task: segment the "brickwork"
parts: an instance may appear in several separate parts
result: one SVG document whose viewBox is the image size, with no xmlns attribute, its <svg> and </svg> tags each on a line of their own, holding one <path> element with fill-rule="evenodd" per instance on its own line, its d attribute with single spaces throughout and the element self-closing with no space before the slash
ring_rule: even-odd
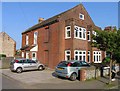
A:
<svg viewBox="0 0 120 91">
<path fill-rule="evenodd" d="M 0 35 L 0 54 L 6 54 L 7 57 L 14 57 L 16 50 L 16 42 L 8 35 L 4 32 L 1 32 Z"/>
<path fill-rule="evenodd" d="M 37 24 L 26 31 L 22 33 L 22 47 L 24 47 L 26 42 L 26 37 L 24 36 L 28 35 L 29 37 L 29 45 L 30 47 L 33 43 L 34 37 L 34 31 L 38 31 L 38 44 L 37 59 L 42 63 L 51 68 L 55 68 L 55 67 L 60 61 L 65 60 L 65 50 L 70 50 L 71 52 L 71 59 L 74 59 L 74 50 L 82 50 L 86 51 L 86 62 L 87 60 L 87 53 L 89 49 L 91 52 L 91 57 L 92 55 L 93 50 L 99 50 L 97 49 L 93 49 L 90 44 L 87 40 L 87 32 L 88 30 L 92 32 L 93 29 L 96 28 L 92 20 L 83 6 L 83 5 L 80 4 L 73 8 L 65 12 L 51 18 L 47 20 L 42 21 L 42 22 Z M 74 26 L 78 26 L 81 27 L 86 28 L 86 40 L 76 39 L 74 37 Z M 71 38 L 69 39 L 65 39 L 65 27 L 67 26 L 71 26 Z M 83 20 L 82 21 L 79 17 L 80 12 L 81 13 L 83 14 L 85 19 Z M 91 29 L 87 26 L 89 25 L 92 27 Z M 24 48 L 23 52 L 26 52 Z M 92 56 L 91 58 L 92 62 L 93 61 Z M 30 57 L 31 59 L 31 56 Z"/>
</svg>

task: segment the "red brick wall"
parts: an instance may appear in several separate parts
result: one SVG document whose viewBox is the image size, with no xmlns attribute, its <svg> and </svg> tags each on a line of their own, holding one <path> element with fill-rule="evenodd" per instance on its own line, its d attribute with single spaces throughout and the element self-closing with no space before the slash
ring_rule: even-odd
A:
<svg viewBox="0 0 120 91">
<path fill-rule="evenodd" d="M 75 25 L 86 28 L 88 31 L 87 26 L 90 25 L 94 26 L 94 24 L 91 19 L 87 12 L 86 12 L 84 7 L 80 6 L 78 6 L 72 10 L 69 11 L 59 16 L 58 21 L 59 19 L 59 22 L 52 24 L 48 26 L 50 28 L 46 29 L 45 28 L 45 27 L 40 28 L 33 31 L 38 31 L 38 49 L 37 56 L 39 61 L 40 59 L 40 62 L 46 65 L 51 68 L 53 68 L 61 61 L 65 59 L 65 53 L 64 53 L 67 49 L 71 50 L 71 57 L 73 60 L 74 56 L 74 50 L 86 50 L 86 61 L 87 59 L 87 51 L 91 49 L 90 44 L 88 46 L 87 35 L 87 31 L 86 34 L 86 40 L 87 41 L 83 40 L 74 39 L 74 25 Z M 22 46 L 26 45 L 25 44 L 25 35 L 28 34 L 29 36 L 29 45 L 31 45 L 33 44 L 34 32 L 32 31 L 22 35 Z M 71 27 L 71 39 L 65 39 L 65 27 L 67 26 L 70 25 Z M 85 20 L 80 20 L 79 15 L 80 13 L 84 14 Z M 96 50 L 98 49 L 94 49 L 92 50 Z"/>
</svg>

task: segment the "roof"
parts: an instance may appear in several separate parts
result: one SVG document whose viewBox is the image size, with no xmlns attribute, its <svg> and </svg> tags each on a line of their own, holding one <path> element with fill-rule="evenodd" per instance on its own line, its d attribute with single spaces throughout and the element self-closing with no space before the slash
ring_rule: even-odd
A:
<svg viewBox="0 0 120 91">
<path fill-rule="evenodd" d="M 43 21 L 43 22 L 37 24 L 31 27 L 23 32 L 22 33 L 22 34 L 32 31 L 32 30 L 40 28 L 45 26 L 48 25 L 52 24 L 59 21 L 58 18 L 62 15 L 69 11 L 70 11 L 79 6 L 83 7 L 85 10 L 86 10 L 82 4 L 78 4 L 78 5 L 66 11 L 59 14 L 48 19 Z M 87 10 L 86 12 L 88 13 Z M 92 21 L 91 17 L 90 18 Z M 94 24 L 94 23 L 93 22 L 93 24 Z"/>
<path fill-rule="evenodd" d="M 22 50 L 31 51 L 29 50 L 33 48 L 34 46 L 35 48 L 35 45 L 29 46 L 30 45 L 26 45 L 19 50 Z"/>
</svg>

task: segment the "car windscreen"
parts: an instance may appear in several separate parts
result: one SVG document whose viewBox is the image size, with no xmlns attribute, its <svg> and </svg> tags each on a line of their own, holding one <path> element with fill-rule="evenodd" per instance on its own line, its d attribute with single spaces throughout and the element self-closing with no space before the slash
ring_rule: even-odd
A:
<svg viewBox="0 0 120 91">
<path fill-rule="evenodd" d="M 65 61 L 63 61 L 59 63 L 58 66 L 61 67 L 67 67 L 67 64 L 69 64 Z"/>
</svg>

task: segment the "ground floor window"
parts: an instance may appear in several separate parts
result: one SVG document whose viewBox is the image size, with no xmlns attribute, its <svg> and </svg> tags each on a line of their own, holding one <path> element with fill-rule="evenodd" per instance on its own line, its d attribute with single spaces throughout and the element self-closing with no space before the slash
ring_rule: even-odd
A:
<svg viewBox="0 0 120 91">
<path fill-rule="evenodd" d="M 90 51 L 88 51 L 88 62 L 90 62 Z"/>
<path fill-rule="evenodd" d="M 65 50 L 65 60 L 71 60 L 71 51 L 69 50 Z"/>
<path fill-rule="evenodd" d="M 22 52 L 22 58 L 24 58 L 24 52 Z"/>
<path fill-rule="evenodd" d="M 74 53 L 74 58 L 75 60 L 86 61 L 86 51 L 79 50 L 75 50 Z"/>
<path fill-rule="evenodd" d="M 26 52 L 26 59 L 29 59 L 29 52 Z"/>
<path fill-rule="evenodd" d="M 32 60 L 36 60 L 36 52 L 32 52 Z"/>
<path fill-rule="evenodd" d="M 100 63 L 101 61 L 101 51 L 93 51 L 93 57 L 94 63 Z"/>
</svg>

